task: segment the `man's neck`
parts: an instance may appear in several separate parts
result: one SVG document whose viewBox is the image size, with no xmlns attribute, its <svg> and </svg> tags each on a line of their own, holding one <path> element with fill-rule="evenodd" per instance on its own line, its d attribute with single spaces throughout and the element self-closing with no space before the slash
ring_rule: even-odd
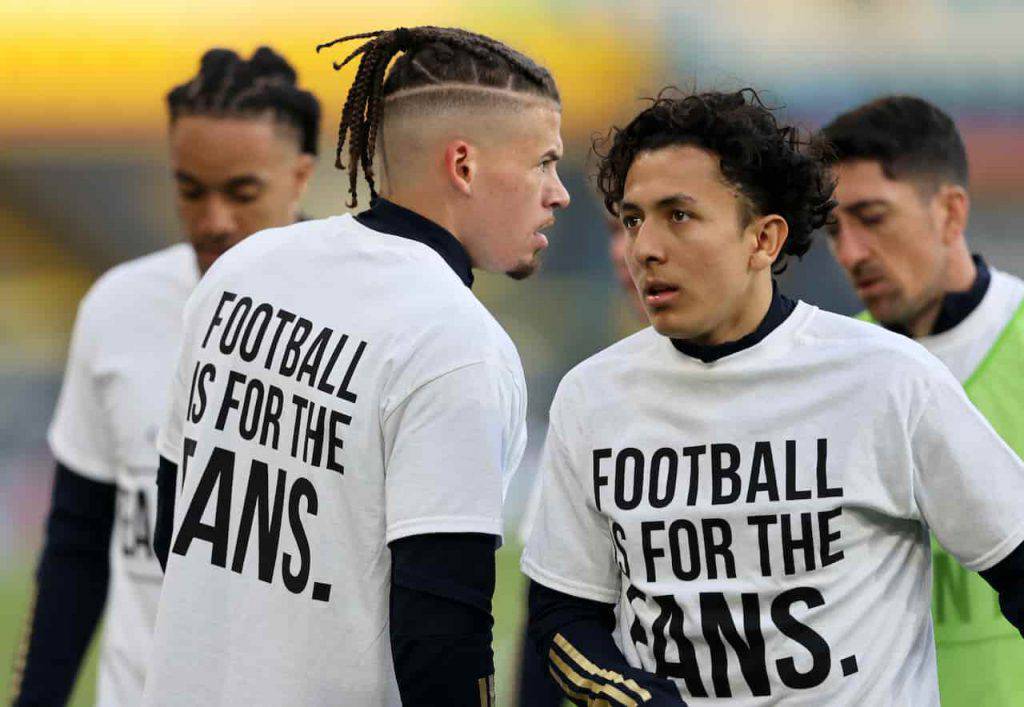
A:
<svg viewBox="0 0 1024 707">
<path fill-rule="evenodd" d="M 957 248 L 952 255 L 948 264 L 943 280 L 943 289 L 932 301 L 905 324 L 905 328 L 912 338 L 919 338 L 931 334 L 942 309 L 943 300 L 948 292 L 964 292 L 970 289 L 974 283 L 977 276 L 977 268 L 965 243 L 961 248 Z"/>
<path fill-rule="evenodd" d="M 756 329 L 764 318 L 771 304 L 773 292 L 773 284 L 770 275 L 766 274 L 765 277 L 760 277 L 752 284 L 748 293 L 745 297 L 747 305 L 713 330 L 693 342 L 702 345 L 717 345 L 738 340 L 751 333 Z"/>
<path fill-rule="evenodd" d="M 385 193 L 379 195 L 397 205 L 414 212 L 442 227 L 450 233 L 465 247 L 465 244 L 457 229 L 456 221 L 446 201 L 435 194 L 417 190 L 396 190 Z"/>
</svg>

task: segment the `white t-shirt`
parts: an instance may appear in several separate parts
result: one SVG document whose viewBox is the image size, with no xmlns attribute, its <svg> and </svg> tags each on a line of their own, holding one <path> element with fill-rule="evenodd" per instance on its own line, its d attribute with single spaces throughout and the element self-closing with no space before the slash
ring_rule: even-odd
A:
<svg viewBox="0 0 1024 707">
<path fill-rule="evenodd" d="M 162 575 L 151 548 L 156 506 L 155 474 L 158 461 L 155 439 L 169 402 L 168 383 L 173 375 L 180 338 L 181 315 L 187 299 L 199 278 L 194 252 L 188 244 L 179 244 L 111 269 L 92 288 L 79 306 L 63 385 L 49 434 L 50 446 L 57 460 L 88 478 L 117 485 L 116 521 L 110 549 L 111 577 L 109 585 L 96 699 L 100 707 L 140 703 Z"/>
<path fill-rule="evenodd" d="M 956 326 L 942 333 L 917 339 L 917 341 L 943 362 L 960 382 L 964 383 L 977 368 L 1018 309 L 1024 296 L 1024 282 L 1012 275 L 990 268 L 991 280 L 988 289 L 975 310 Z"/>
<path fill-rule="evenodd" d="M 799 303 L 788 319 L 756 345 L 708 364 L 683 355 L 651 328 L 627 338 L 580 364 L 564 378 L 554 399 L 544 457 L 540 511 L 522 562 L 525 573 L 543 585 L 578 597 L 618 604 L 615 640 L 631 665 L 674 678 L 684 698 L 693 706 L 731 697 L 730 705 L 800 704 L 805 705 L 938 705 L 938 695 L 930 607 L 930 552 L 927 527 L 970 570 L 989 569 L 1024 540 L 1024 466 L 976 411 L 945 367 L 916 343 L 877 327 Z"/>
<path fill-rule="evenodd" d="M 387 543 L 411 535 L 450 532 L 501 534 L 503 493 L 525 447 L 526 389 L 519 357 L 509 337 L 442 258 L 424 243 L 370 230 L 348 215 L 257 233 L 221 257 L 205 276 L 186 307 L 183 346 L 169 420 L 160 435 L 160 453 L 180 466 L 173 539 L 161 598 L 145 703 L 165 705 L 399 705 L 388 631 L 390 555 Z"/>
</svg>

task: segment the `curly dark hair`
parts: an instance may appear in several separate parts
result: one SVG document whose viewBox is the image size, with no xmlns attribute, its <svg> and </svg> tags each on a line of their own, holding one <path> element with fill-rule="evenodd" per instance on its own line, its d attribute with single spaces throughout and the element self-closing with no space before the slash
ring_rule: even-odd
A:
<svg viewBox="0 0 1024 707">
<path fill-rule="evenodd" d="M 673 86 L 662 90 L 625 128 L 613 127 L 608 135 L 595 140 L 594 150 L 599 159 L 597 184 L 608 212 L 617 217 L 627 175 L 638 154 L 670 146 L 693 145 L 717 154 L 722 175 L 743 194 L 748 202 L 746 221 L 767 214 L 777 214 L 787 221 L 789 235 L 773 270 L 777 274 L 785 269 L 787 256 L 802 257 L 809 249 L 814 231 L 827 224 L 836 202 L 832 198 L 835 185 L 824 162 L 809 150 L 810 140 L 801 138 L 799 129 L 792 126 L 782 126 L 754 89 L 746 88 L 733 93 L 713 92 L 682 95 Z M 610 142 L 611 146 L 605 153 L 602 148 Z"/>
</svg>

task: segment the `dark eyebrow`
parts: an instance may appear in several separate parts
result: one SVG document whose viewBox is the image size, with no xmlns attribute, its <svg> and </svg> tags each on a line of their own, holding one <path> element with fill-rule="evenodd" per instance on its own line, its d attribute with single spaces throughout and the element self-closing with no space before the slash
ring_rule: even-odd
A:
<svg viewBox="0 0 1024 707">
<path fill-rule="evenodd" d="M 233 178 L 224 185 L 224 190 L 234 190 L 251 186 L 260 187 L 264 186 L 265 182 L 264 180 L 254 175 L 245 175 Z"/>
<path fill-rule="evenodd" d="M 695 204 L 697 200 L 693 197 L 687 194 L 679 193 L 662 198 L 655 203 L 655 208 L 660 209 L 668 207 Z M 624 201 L 619 204 L 620 211 L 625 210 L 642 211 L 642 207 L 630 202 Z"/>
<path fill-rule="evenodd" d="M 697 200 L 688 194 L 679 193 L 660 199 L 656 204 L 656 208 L 664 208 L 673 206 L 688 205 L 693 205 Z"/>
<path fill-rule="evenodd" d="M 860 212 L 872 207 L 882 206 L 887 207 L 889 206 L 889 202 L 883 199 L 866 199 L 844 206 L 842 206 L 840 210 L 847 212 Z"/>
<path fill-rule="evenodd" d="M 265 180 L 255 175 L 242 175 L 229 180 L 221 187 L 213 187 L 214 189 L 222 191 L 232 191 L 248 187 L 262 187 L 266 184 Z M 195 177 L 184 171 L 179 170 L 174 173 L 175 179 L 179 182 L 186 183 L 187 185 L 199 187 L 206 189 L 211 188 Z"/>
<path fill-rule="evenodd" d="M 197 185 L 201 185 L 199 181 L 191 175 L 181 170 L 174 171 L 174 177 L 177 181 L 182 182 L 187 182 L 191 184 Z"/>
</svg>

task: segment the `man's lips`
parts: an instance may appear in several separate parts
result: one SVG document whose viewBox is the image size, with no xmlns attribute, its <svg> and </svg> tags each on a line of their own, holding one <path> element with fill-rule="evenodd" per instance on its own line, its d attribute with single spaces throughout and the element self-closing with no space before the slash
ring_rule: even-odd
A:
<svg viewBox="0 0 1024 707">
<path fill-rule="evenodd" d="M 547 235 L 541 231 L 543 231 L 548 229 L 555 224 L 554 218 L 542 224 L 533 234 L 537 243 L 536 250 L 542 250 L 548 247 L 549 241 Z"/>
<path fill-rule="evenodd" d="M 885 278 L 874 276 L 876 277 L 865 277 L 855 280 L 854 286 L 858 294 L 863 297 L 868 297 L 880 294 L 887 289 L 887 284 Z"/>
<path fill-rule="evenodd" d="M 646 283 L 643 289 L 643 298 L 645 303 L 652 307 L 661 307 L 667 305 L 678 295 L 679 291 L 678 287 L 669 283 L 657 281 Z"/>
</svg>

